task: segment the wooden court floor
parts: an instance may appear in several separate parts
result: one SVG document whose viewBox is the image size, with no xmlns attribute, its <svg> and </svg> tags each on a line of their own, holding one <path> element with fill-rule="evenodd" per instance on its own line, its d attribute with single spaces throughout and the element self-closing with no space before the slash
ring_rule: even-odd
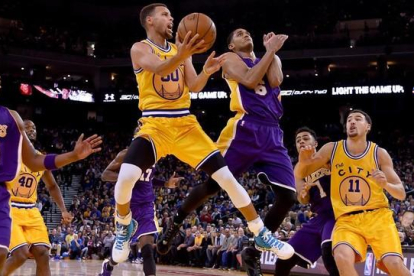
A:
<svg viewBox="0 0 414 276">
<path fill-rule="evenodd" d="M 97 276 L 101 268 L 101 261 L 91 260 L 86 261 L 68 260 L 50 260 L 51 273 L 52 275 L 63 276 Z M 157 268 L 157 276 L 171 276 L 175 275 L 196 276 L 203 276 L 224 275 L 228 276 L 237 275 L 246 275 L 245 273 L 233 271 L 223 271 L 215 269 L 211 269 L 191 268 L 175 266 L 167 266 L 159 265 Z M 142 265 L 140 264 L 123 263 L 114 269 L 113 276 L 144 276 L 142 269 Z M 16 271 L 13 275 L 35 276 L 36 268 L 34 260 L 28 260 L 24 265 Z"/>
</svg>

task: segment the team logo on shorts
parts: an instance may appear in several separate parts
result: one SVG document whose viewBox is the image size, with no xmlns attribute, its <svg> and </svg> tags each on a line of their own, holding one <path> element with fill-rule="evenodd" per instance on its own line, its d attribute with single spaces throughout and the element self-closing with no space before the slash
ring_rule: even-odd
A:
<svg viewBox="0 0 414 276">
<path fill-rule="evenodd" d="M 0 137 L 3 138 L 7 136 L 7 130 L 8 126 L 6 125 L 0 125 Z"/>
<path fill-rule="evenodd" d="M 37 188 L 37 182 L 36 178 L 32 175 L 27 173 L 22 173 L 24 174 L 20 174 L 18 182 L 15 185 L 12 190 L 13 195 L 19 197 L 25 198 L 29 198 L 33 195 Z"/>
<path fill-rule="evenodd" d="M 369 185 L 365 179 L 357 176 L 351 176 L 346 178 L 340 183 L 339 190 L 340 196 L 343 203 L 347 206 L 365 206 L 369 201 L 371 194 L 371 190 Z"/>
<path fill-rule="evenodd" d="M 170 100 L 175 100 L 181 97 L 184 91 L 184 78 L 183 69 L 181 65 L 179 68 L 178 68 L 170 74 L 166 76 L 162 77 L 160 75 L 154 74 L 153 79 L 153 86 L 158 95 L 165 99 Z"/>
</svg>

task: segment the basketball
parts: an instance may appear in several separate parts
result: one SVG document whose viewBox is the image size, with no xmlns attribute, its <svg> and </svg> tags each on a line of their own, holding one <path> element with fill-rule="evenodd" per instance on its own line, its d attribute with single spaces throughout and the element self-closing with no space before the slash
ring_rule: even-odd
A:
<svg viewBox="0 0 414 276">
<path fill-rule="evenodd" d="M 211 18 L 206 15 L 202 13 L 191 13 L 183 18 L 180 22 L 177 30 L 180 43 L 183 41 L 187 32 L 191 31 L 191 35 L 190 38 L 199 33 L 199 39 L 196 41 L 204 40 L 203 47 L 207 47 L 206 51 L 212 47 L 216 39 L 216 27 L 214 23 Z"/>
</svg>

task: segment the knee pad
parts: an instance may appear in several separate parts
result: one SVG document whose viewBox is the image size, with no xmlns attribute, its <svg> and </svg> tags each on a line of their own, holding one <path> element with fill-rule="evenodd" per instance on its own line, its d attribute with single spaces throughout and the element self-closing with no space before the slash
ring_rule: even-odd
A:
<svg viewBox="0 0 414 276">
<path fill-rule="evenodd" d="M 140 168 L 132 164 L 125 163 L 121 165 L 121 166 L 117 181 L 115 187 L 115 199 L 118 204 L 124 204 L 128 203 L 131 199 L 132 195 L 132 190 L 135 184 L 139 179 L 141 177 L 142 171 Z"/>
<path fill-rule="evenodd" d="M 245 189 L 239 184 L 230 171 L 227 166 L 225 166 L 213 173 L 211 176 L 228 194 L 235 207 L 239 209 L 248 206 L 251 202 L 250 197 Z"/>
</svg>

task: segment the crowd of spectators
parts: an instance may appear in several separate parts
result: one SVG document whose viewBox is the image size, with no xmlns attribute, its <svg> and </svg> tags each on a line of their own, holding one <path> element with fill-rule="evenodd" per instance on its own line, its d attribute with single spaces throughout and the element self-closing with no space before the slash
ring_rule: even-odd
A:
<svg viewBox="0 0 414 276">
<path fill-rule="evenodd" d="M 103 182 L 100 178 L 102 172 L 117 153 L 127 146 L 130 140 L 130 133 L 108 133 L 104 135 L 105 145 L 103 152 L 92 156 L 68 169 L 69 174 L 63 171 L 56 176 L 66 185 L 70 185 L 70 173 L 81 175 L 81 187 L 68 209 L 75 217 L 71 225 L 59 224 L 56 228 L 50 229 L 50 238 L 53 245 L 53 253 L 57 259 L 67 256 L 73 259 L 102 259 L 109 256 L 114 240 L 114 183 Z M 156 256 L 158 263 L 189 266 L 208 267 L 233 270 L 239 268 L 238 256 L 242 248 L 247 245 L 252 236 L 247 227 L 244 219 L 230 201 L 227 194 L 222 191 L 193 213 L 186 219 L 180 233 L 174 241 L 172 251 L 166 256 Z M 394 212 L 394 217 L 398 227 L 403 245 L 414 245 L 414 226 L 404 227 L 400 222 L 404 212 L 414 210 L 413 185 L 414 174 L 412 157 L 414 152 L 414 135 L 403 135 L 397 130 L 385 136 L 378 132 L 373 137 L 378 137 L 379 143 L 389 150 L 393 158 L 396 170 L 404 183 L 407 193 L 407 200 L 399 201 L 390 198 L 390 207 Z M 184 178 L 176 189 L 157 188 L 155 204 L 158 221 L 160 228 L 165 228 L 177 209 L 191 189 L 207 179 L 206 173 L 195 171 L 171 155 L 159 161 L 156 166 L 155 179 L 168 180 L 174 172 Z M 274 200 L 274 195 L 271 189 L 258 181 L 253 170 L 237 177 L 239 181 L 249 193 L 261 217 L 265 216 Z M 298 203 L 291 210 L 275 235 L 282 240 L 288 240 L 307 222 L 314 216 L 308 205 L 302 205 Z M 51 148 L 64 150 L 72 146 L 70 138 L 77 137 L 79 131 L 59 130 L 46 130 L 41 137 Z M 132 250 L 131 261 L 139 261 L 140 257 L 138 250 Z M 48 195 L 41 187 L 39 197 L 40 201 Z M 326 132 L 335 137 L 332 133 L 332 126 L 326 125 Z M 62 134 L 69 138 L 62 141 Z M 326 136 L 322 136 L 322 141 L 326 143 Z M 297 162 L 293 154 L 292 161 Z"/>
<path fill-rule="evenodd" d="M 240 27 L 240 22 L 249 22 L 244 24 L 252 33 L 261 37 L 262 32 L 275 31 L 288 34 L 290 38 L 284 49 L 307 49 L 375 45 L 410 43 L 414 42 L 414 10 L 410 9 L 405 0 L 400 0 L 391 6 L 385 1 L 360 0 L 356 7 L 343 2 L 333 6 L 330 1 L 322 1 L 317 5 L 309 5 L 305 1 L 295 0 L 293 1 L 280 1 L 276 3 L 263 3 L 263 5 L 252 5 L 242 13 L 233 12 L 234 8 L 232 3 L 226 4 L 221 3 L 218 9 L 213 6 L 203 8 L 215 21 L 219 35 L 216 46 L 219 51 L 226 50 L 225 38 L 232 28 Z M 39 9 L 38 14 L 23 14 L 19 11 L 24 7 L 25 3 L 13 1 L 5 1 L 0 7 L 0 17 L 5 19 L 0 27 L 0 43 L 3 51 L 7 52 L 8 47 L 17 47 L 58 52 L 79 55 L 88 55 L 106 58 L 121 57 L 127 57 L 131 46 L 134 41 L 145 36 L 144 32 L 138 24 L 137 12 L 124 19 L 116 17 L 116 8 L 113 16 L 117 19 L 107 23 L 100 19 L 99 7 L 90 10 L 91 15 L 85 18 L 81 12 L 77 13 L 76 9 L 83 9 L 73 2 L 72 11 L 72 17 L 78 20 L 61 20 L 59 14 L 63 11 L 55 7 L 56 11 L 45 12 L 40 6 L 32 6 L 33 10 Z M 346 27 L 339 27 L 339 22 L 345 22 L 351 20 L 368 20 L 379 19 L 379 24 L 373 30 L 367 26 L 363 33 L 355 39 Z M 170 7 L 177 17 L 185 16 L 181 11 L 186 9 L 185 5 L 171 3 Z M 275 10 L 284 10 L 276 17 L 272 17 L 272 21 L 266 20 L 251 20 L 259 14 L 264 18 L 273 16 Z M 130 9 L 140 10 L 141 6 L 135 6 Z M 298 6 L 307 7 L 302 9 L 297 9 Z"/>
</svg>

